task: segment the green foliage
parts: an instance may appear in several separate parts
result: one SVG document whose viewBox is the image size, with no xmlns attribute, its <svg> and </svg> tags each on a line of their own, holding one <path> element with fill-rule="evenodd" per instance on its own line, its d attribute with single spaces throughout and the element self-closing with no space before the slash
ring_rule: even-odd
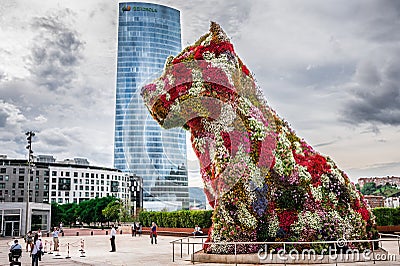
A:
<svg viewBox="0 0 400 266">
<path fill-rule="evenodd" d="M 212 210 L 208 211 L 200 210 L 191 210 L 193 211 L 185 210 L 168 212 L 162 211 L 163 212 L 144 211 L 140 212 L 139 216 L 139 220 L 143 226 L 150 226 L 152 222 L 155 222 L 158 226 L 162 227 L 179 228 L 193 228 L 196 224 L 203 228 L 207 228 L 211 226 L 211 222 Z"/>
<path fill-rule="evenodd" d="M 381 226 L 394 225 L 400 225 L 400 207 L 394 208 L 378 207 L 380 208 L 375 208 L 373 209 L 373 213 L 376 217 L 376 221 L 377 225 Z"/>
<path fill-rule="evenodd" d="M 123 203 L 118 199 L 108 203 L 108 205 L 102 210 L 102 214 L 103 214 L 107 221 L 118 221 L 118 222 L 124 219 L 125 213 L 126 212 Z"/>
<path fill-rule="evenodd" d="M 103 210 L 111 203 L 115 202 L 119 202 L 119 200 L 113 197 L 105 197 L 101 198 L 96 198 L 84 201 L 78 204 L 74 203 L 62 204 L 62 205 L 55 203 L 51 203 L 51 216 L 52 226 L 58 226 L 62 222 L 66 225 L 70 225 L 74 223 L 78 220 L 85 223 L 89 224 L 94 223 L 104 223 L 109 221 L 105 215 L 103 214 Z M 128 215 L 126 210 L 123 208 L 119 210 L 120 217 L 116 220 L 122 221 L 127 220 Z"/>
<path fill-rule="evenodd" d="M 57 226 L 62 221 L 63 215 L 63 210 L 62 210 L 60 205 L 56 203 L 51 203 L 51 222 L 52 226 Z"/>
<path fill-rule="evenodd" d="M 370 183 L 366 183 L 360 191 L 363 195 L 371 195 L 387 197 L 392 197 L 400 195 L 400 189 L 398 189 L 396 185 L 394 185 L 387 183 L 384 185 L 378 185 L 378 186 L 373 182 L 368 182 Z"/>
<path fill-rule="evenodd" d="M 376 189 L 376 184 L 373 182 L 369 182 L 365 184 L 362 188 L 360 192 L 364 195 L 369 195 L 376 191 L 377 187 Z"/>
</svg>

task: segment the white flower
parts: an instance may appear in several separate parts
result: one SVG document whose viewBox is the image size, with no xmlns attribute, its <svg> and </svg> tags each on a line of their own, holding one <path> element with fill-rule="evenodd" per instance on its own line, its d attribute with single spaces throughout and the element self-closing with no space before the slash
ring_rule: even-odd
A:
<svg viewBox="0 0 400 266">
<path fill-rule="evenodd" d="M 309 186 L 312 194 L 314 198 L 315 199 L 319 201 L 322 201 L 324 197 L 322 191 L 322 186 L 314 187 L 314 186 L 310 184 Z"/>
</svg>

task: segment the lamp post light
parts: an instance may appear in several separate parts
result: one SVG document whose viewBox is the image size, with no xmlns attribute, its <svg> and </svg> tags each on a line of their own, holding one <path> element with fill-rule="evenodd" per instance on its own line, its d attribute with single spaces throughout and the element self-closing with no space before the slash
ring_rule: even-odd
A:
<svg viewBox="0 0 400 266">
<path fill-rule="evenodd" d="M 25 229 L 25 235 L 26 235 L 28 231 L 28 227 L 29 223 L 28 221 L 29 215 L 29 208 L 30 194 L 29 196 L 30 188 L 30 182 L 33 158 L 32 143 L 32 137 L 36 136 L 34 135 L 36 134 L 32 131 L 29 131 L 24 134 L 27 136 L 28 145 L 26 147 L 28 150 L 28 173 L 27 186 L 27 191 L 26 196 L 27 194 L 26 205 L 26 215 L 25 220 L 26 218 Z"/>
</svg>

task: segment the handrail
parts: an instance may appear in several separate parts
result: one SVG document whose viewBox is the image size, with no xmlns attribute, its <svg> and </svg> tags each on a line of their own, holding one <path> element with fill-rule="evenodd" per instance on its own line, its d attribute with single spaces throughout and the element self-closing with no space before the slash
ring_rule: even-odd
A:
<svg viewBox="0 0 400 266">
<path fill-rule="evenodd" d="M 286 254 L 286 245 L 294 245 L 317 244 L 335 244 L 335 248 L 338 243 L 338 240 L 334 241 L 298 241 L 292 242 L 286 241 L 278 242 L 272 241 L 268 241 L 260 242 L 262 241 L 252 242 L 247 241 L 243 242 L 208 242 L 204 243 L 204 239 L 208 236 L 191 236 L 179 238 L 170 242 L 173 246 L 173 256 L 172 261 L 175 262 L 175 244 L 180 244 L 181 248 L 180 256 L 182 259 L 183 249 L 183 245 L 187 245 L 188 256 L 190 254 L 190 250 L 189 246 L 192 245 L 192 256 L 191 260 L 194 264 L 193 257 L 195 251 L 194 246 L 207 244 L 208 245 L 235 245 L 235 258 L 236 260 L 237 251 L 236 249 L 237 245 L 284 245 L 284 254 Z M 399 256 L 400 254 L 400 236 L 396 235 L 388 234 L 383 234 L 379 233 L 379 238 L 375 239 L 367 240 L 357 239 L 353 240 L 348 240 L 342 239 L 347 243 L 366 243 L 388 241 L 393 241 L 392 239 L 388 239 L 382 238 L 384 236 L 397 238 L 399 249 Z M 201 242 L 190 242 L 190 239 L 196 240 L 197 239 L 201 239 Z M 372 246 L 372 253 L 376 252 L 375 251 L 373 245 Z M 375 263 L 375 257 L 373 253 L 373 258 Z M 187 238 L 187 242 L 185 241 Z"/>
</svg>

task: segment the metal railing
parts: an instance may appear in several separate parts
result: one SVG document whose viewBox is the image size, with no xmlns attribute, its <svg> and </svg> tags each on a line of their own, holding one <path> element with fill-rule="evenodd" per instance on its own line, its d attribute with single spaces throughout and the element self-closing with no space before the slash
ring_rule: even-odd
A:
<svg viewBox="0 0 400 266">
<path fill-rule="evenodd" d="M 190 255 L 192 264 L 194 264 L 194 254 L 202 250 L 204 244 L 211 245 L 234 245 L 235 264 L 237 265 L 237 249 L 238 245 L 264 245 L 266 254 L 268 245 L 282 245 L 283 255 L 287 255 L 286 247 L 296 245 L 303 245 L 324 244 L 333 245 L 334 249 L 332 250 L 338 251 L 337 247 L 341 248 L 344 246 L 339 246 L 337 241 L 323 241 L 301 242 L 207 242 L 203 241 L 208 237 L 206 236 L 192 236 L 180 238 L 170 242 L 172 245 L 172 261 L 175 262 L 175 245 L 180 245 L 180 258 L 183 258 L 183 247 L 187 245 L 187 255 Z M 369 243 L 372 248 L 372 258 L 374 265 L 376 261 L 376 251 L 373 243 L 378 242 L 378 246 L 382 249 L 382 242 L 387 241 L 393 241 L 397 239 L 398 249 L 399 256 L 400 254 L 400 236 L 391 234 L 379 234 L 379 239 L 367 240 L 345 240 L 347 244 L 350 243 Z M 190 246 L 192 251 L 190 254 Z M 286 261 L 280 263 L 285 263 L 286 266 Z"/>
</svg>

